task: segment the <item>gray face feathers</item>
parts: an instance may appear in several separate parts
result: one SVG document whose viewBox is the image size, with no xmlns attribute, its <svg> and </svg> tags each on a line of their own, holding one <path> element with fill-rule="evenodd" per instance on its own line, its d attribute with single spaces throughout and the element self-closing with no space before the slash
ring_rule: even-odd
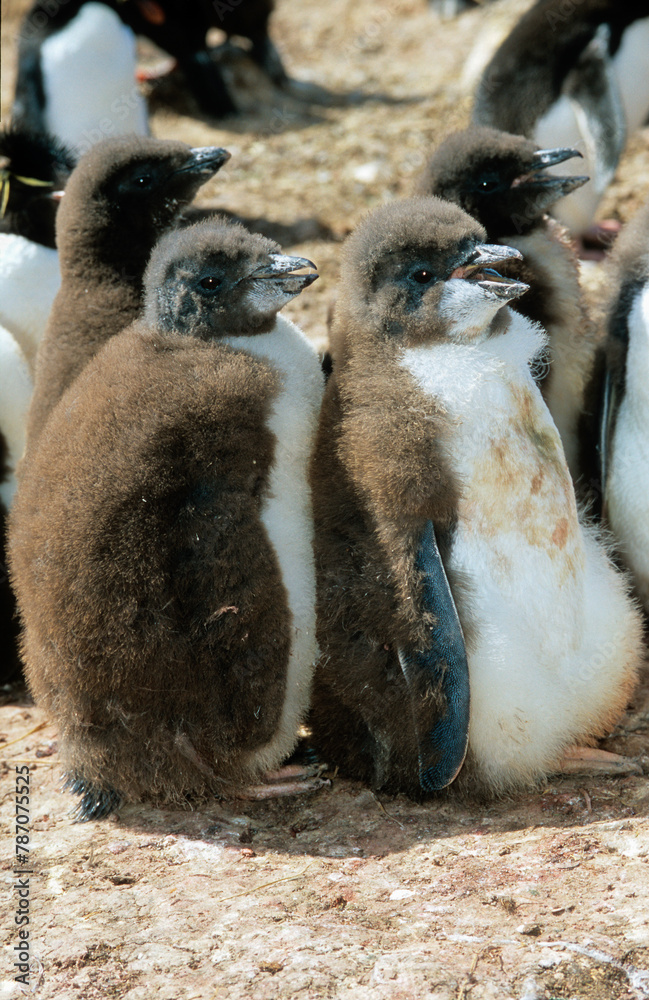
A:
<svg viewBox="0 0 649 1000">
<path fill-rule="evenodd" d="M 352 329 L 364 336 L 395 340 L 408 346 L 444 339 L 471 339 L 486 327 L 505 303 L 528 289 L 520 282 L 503 279 L 492 267 L 512 258 L 520 258 L 520 253 L 510 247 L 485 244 L 485 231 L 471 218 L 454 205 L 433 197 L 408 199 L 381 207 L 363 220 L 347 242 L 342 272 L 338 332 Z"/>
<path fill-rule="evenodd" d="M 220 220 L 210 220 L 167 235 L 156 246 L 145 275 L 145 322 L 158 330 L 190 335 L 204 340 L 225 336 L 262 333 L 272 328 L 277 313 L 286 303 L 315 281 L 318 273 L 295 274 L 298 269 L 316 267 L 307 259 L 283 255 L 278 245 L 263 236 L 250 233 L 241 226 Z"/>
<path fill-rule="evenodd" d="M 449 136 L 436 151 L 418 181 L 417 191 L 422 194 L 437 195 L 458 205 L 479 221 L 485 228 L 490 239 L 497 239 L 506 234 L 527 232 L 541 221 L 544 215 L 556 201 L 582 185 L 589 179 L 585 176 L 560 176 L 546 173 L 547 168 L 581 155 L 577 149 L 563 148 L 539 150 L 534 142 L 522 136 L 514 135 L 491 128 L 475 126 Z"/>
</svg>

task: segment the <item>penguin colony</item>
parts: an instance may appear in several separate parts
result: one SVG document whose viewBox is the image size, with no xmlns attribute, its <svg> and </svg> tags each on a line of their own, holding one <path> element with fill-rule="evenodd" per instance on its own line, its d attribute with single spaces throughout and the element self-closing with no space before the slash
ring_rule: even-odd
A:
<svg viewBox="0 0 649 1000">
<path fill-rule="evenodd" d="M 134 75 L 134 32 L 147 34 L 174 57 L 205 111 L 231 114 L 235 105 L 204 43 L 213 5 L 141 4 L 69 3 L 42 22 L 43 3 L 33 5 L 22 33 L 13 127 L 0 136 L 0 278 L 7 292 L 0 304 L 0 526 L 12 587 L 0 581 L 3 681 L 16 676 L 16 633 L 29 689 L 58 726 L 66 786 L 77 797 L 77 819 L 102 819 L 126 800 L 191 804 L 209 796 L 285 794 L 321 787 L 313 768 L 284 767 L 306 722 L 321 761 L 378 789 L 426 798 L 449 786 L 482 795 L 529 788 L 554 771 L 594 768 L 622 771 L 628 762 L 593 747 L 615 725 L 631 698 L 644 657 L 641 602 L 649 613 L 649 511 L 646 504 L 649 265 L 646 209 L 621 237 L 610 263 L 608 320 L 604 336 L 593 329 L 581 299 L 574 237 L 584 231 L 646 95 L 625 86 L 649 21 L 600 2 L 578 4 L 557 33 L 552 54 L 564 74 L 546 74 L 537 53 L 539 17 L 548 24 L 557 2 L 539 0 L 496 54 L 476 95 L 473 126 L 438 145 L 409 198 L 384 205 L 361 220 L 343 250 L 327 384 L 309 339 L 279 311 L 317 279 L 316 265 L 221 217 L 176 229 L 181 211 L 230 156 L 226 150 L 151 139 L 139 99 L 124 110 L 125 137 L 102 138 L 96 117 Z M 272 2 L 234 7 L 224 32 L 250 38 L 253 57 L 280 86 L 288 79 L 267 31 Z M 103 33 L 116 54 L 95 107 L 73 107 L 71 80 Z M 618 548 L 611 550 L 577 498 L 594 494 Z M 28 303 L 19 282 L 37 269 L 47 277 Z M 505 99 L 493 80 L 516 81 L 517 100 Z"/>
</svg>

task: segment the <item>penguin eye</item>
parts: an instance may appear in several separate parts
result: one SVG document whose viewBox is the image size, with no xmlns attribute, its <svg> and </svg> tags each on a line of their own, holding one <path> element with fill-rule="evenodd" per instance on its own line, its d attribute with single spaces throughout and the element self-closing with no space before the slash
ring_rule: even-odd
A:
<svg viewBox="0 0 649 1000">
<path fill-rule="evenodd" d="M 493 177 L 483 177 L 478 183 L 478 190 L 482 193 L 493 193 L 500 185 L 499 178 Z"/>
<path fill-rule="evenodd" d="M 219 287 L 222 282 L 221 278 L 211 275 L 201 279 L 200 284 L 201 288 L 205 290 L 210 292 L 215 291 Z"/>
<path fill-rule="evenodd" d="M 420 269 L 412 274 L 411 277 L 416 281 L 421 284 L 426 284 L 430 282 L 434 277 L 433 272 L 427 269 Z"/>
</svg>

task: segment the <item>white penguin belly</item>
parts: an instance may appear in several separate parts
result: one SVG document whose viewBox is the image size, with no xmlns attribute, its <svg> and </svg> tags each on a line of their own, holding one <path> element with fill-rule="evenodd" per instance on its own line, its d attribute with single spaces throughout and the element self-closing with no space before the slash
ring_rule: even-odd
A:
<svg viewBox="0 0 649 1000">
<path fill-rule="evenodd" d="M 549 168 L 547 173 L 555 173 L 563 176 L 584 175 L 591 179 L 584 185 L 558 201 L 552 208 L 552 215 L 569 228 L 571 232 L 578 234 L 584 232 L 591 225 L 604 192 L 612 177 L 608 172 L 601 169 L 587 125 L 569 97 L 562 95 L 537 123 L 533 138 L 540 148 L 568 147 L 577 149 L 581 152 L 583 159 Z"/>
<path fill-rule="evenodd" d="M 649 285 L 646 285 L 634 301 L 628 317 L 629 342 L 626 366 L 626 380 L 625 393 L 617 415 L 606 492 L 609 522 L 627 564 L 633 573 L 639 593 L 647 610 L 649 610 Z"/>
<path fill-rule="evenodd" d="M 18 235 L 10 234 L 0 234 L 0 324 L 10 331 L 18 342 L 33 373 L 36 352 L 45 329 L 53 301 L 60 286 L 60 272 L 57 252 Z"/>
<path fill-rule="evenodd" d="M 474 346 L 445 345 L 407 350 L 403 362 L 420 386 L 445 405 L 454 426 L 446 444 L 449 461 L 464 488 L 448 568 L 470 579 L 470 608 L 458 609 L 475 623 L 476 640 L 469 652 L 471 699 L 469 746 L 485 780 L 495 789 L 524 784 L 553 768 L 565 747 L 600 730 L 622 711 L 636 665 L 639 630 L 637 615 L 627 596 L 624 579 L 612 568 L 603 549 L 579 522 L 573 492 L 559 437 L 526 363 L 539 347 L 538 335 L 522 317 L 514 317 L 508 333 Z M 517 352 L 527 340 L 527 357 Z"/>
<path fill-rule="evenodd" d="M 636 21 L 626 29 L 622 36 L 619 48 L 612 60 L 624 108 L 629 135 L 646 121 L 649 110 L 649 72 L 647 72 L 647 64 L 649 56 L 649 16 Z"/>
<path fill-rule="evenodd" d="M 0 325 L 0 433 L 4 438 L 7 448 L 5 459 L 7 473 L 0 483 L 0 501 L 7 510 L 10 506 L 16 489 L 15 467 L 24 452 L 26 419 L 33 388 L 32 380 L 26 360 L 20 347 L 10 332 Z"/>
<path fill-rule="evenodd" d="M 317 655 L 315 631 L 315 570 L 313 546 L 314 535 L 311 492 L 307 476 L 324 389 L 323 377 L 316 352 L 299 328 L 282 316 L 278 316 L 274 328 L 267 334 L 226 338 L 226 344 L 267 361 L 280 376 L 281 389 L 273 404 L 268 425 L 275 437 L 275 451 L 261 517 L 278 560 L 292 619 L 292 635 L 283 711 L 278 729 L 270 742 L 253 754 L 254 761 L 262 768 L 275 766 L 279 757 L 290 751 L 295 742 L 297 729 L 308 709 L 313 671 Z"/>
<path fill-rule="evenodd" d="M 46 39 L 41 48 L 41 64 L 46 102 L 45 115 L 47 129 L 82 154 L 101 139 L 132 133 L 148 135 L 146 106 L 135 81 L 136 62 L 135 35 L 110 8 L 100 3 L 86 3 L 67 26 Z"/>
</svg>

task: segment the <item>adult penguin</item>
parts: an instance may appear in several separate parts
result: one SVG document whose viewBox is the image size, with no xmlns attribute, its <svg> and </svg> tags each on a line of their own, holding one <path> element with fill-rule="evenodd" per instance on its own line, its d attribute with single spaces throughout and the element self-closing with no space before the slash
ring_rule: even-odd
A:
<svg viewBox="0 0 649 1000">
<path fill-rule="evenodd" d="M 617 3 L 612 0 L 584 0 L 578 3 L 566 3 L 562 0 L 536 0 L 502 44 L 486 68 L 476 94 L 472 121 L 531 138 L 542 148 L 561 146 L 577 148 L 585 158 L 578 169 L 590 177 L 590 182 L 560 201 L 552 211 L 576 236 L 585 232 L 591 225 L 600 200 L 614 174 L 628 136 L 645 121 L 649 112 L 649 73 L 646 66 L 649 47 L 649 11 L 645 3 Z"/>
</svg>

